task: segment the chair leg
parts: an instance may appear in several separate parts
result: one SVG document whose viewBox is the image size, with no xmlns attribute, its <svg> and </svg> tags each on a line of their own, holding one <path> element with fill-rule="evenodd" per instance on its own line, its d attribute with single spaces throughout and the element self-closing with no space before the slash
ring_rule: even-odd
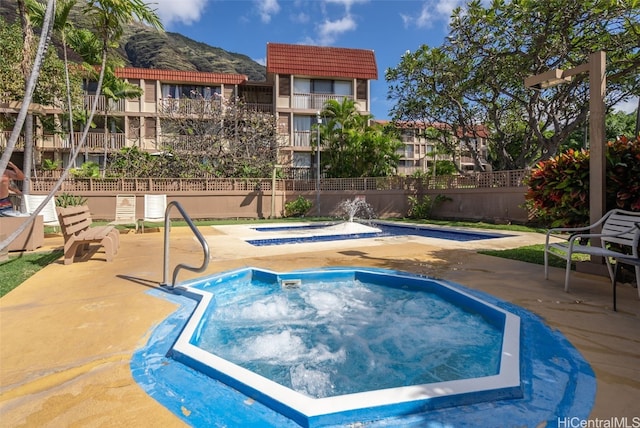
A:
<svg viewBox="0 0 640 428">
<path fill-rule="evenodd" d="M 115 251 L 115 246 L 114 239 L 111 235 L 107 235 L 101 240 L 101 244 L 104 249 L 105 253 L 105 257 L 107 262 L 112 262 L 114 257 Z"/>
<path fill-rule="evenodd" d="M 566 272 L 565 275 L 565 282 L 564 291 L 567 292 L 569 291 L 569 286 L 571 267 L 571 254 L 569 254 L 567 258 Z"/>
<path fill-rule="evenodd" d="M 548 279 L 548 253 L 546 249 L 544 251 L 544 278 L 547 279 Z"/>
<path fill-rule="evenodd" d="M 614 272 L 614 276 L 612 280 L 612 284 L 613 304 L 613 310 L 617 312 L 617 297 L 616 293 L 617 279 L 619 268 L 619 264 L 620 263 L 616 262 Z"/>
<path fill-rule="evenodd" d="M 610 261 L 609 257 L 604 257 L 605 261 L 608 271 L 610 278 L 613 280 L 615 276 L 615 274 Z"/>
</svg>

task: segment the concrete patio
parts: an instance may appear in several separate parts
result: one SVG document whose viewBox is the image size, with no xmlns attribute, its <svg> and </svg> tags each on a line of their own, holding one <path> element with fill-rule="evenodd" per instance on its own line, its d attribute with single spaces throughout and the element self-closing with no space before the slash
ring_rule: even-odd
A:
<svg viewBox="0 0 640 428">
<path fill-rule="evenodd" d="M 129 367 L 132 354 L 147 342 L 152 329 L 176 309 L 175 305 L 146 293 L 162 281 L 163 263 L 163 233 L 153 232 L 142 234 L 122 234 L 120 250 L 112 263 L 106 263 L 100 250 L 88 259 L 65 266 L 61 259 L 43 269 L 0 300 L 0 427 L 116 426 L 145 427 L 149 426 L 182 427 L 184 422 L 150 397 L 133 379 Z M 538 315 L 551 327 L 562 332 L 590 363 L 597 376 L 597 393 L 590 419 L 611 420 L 626 417 L 628 424 L 640 423 L 640 303 L 637 290 L 627 284 L 620 285 L 618 291 L 618 312 L 612 312 L 611 284 L 608 278 L 579 273 L 573 273 L 571 293 L 563 292 L 564 270 L 552 268 L 550 280 L 544 280 L 542 266 L 481 255 L 474 251 L 479 248 L 506 248 L 544 242 L 544 235 L 533 234 L 469 243 L 450 243 L 425 238 L 399 237 L 266 247 L 254 247 L 235 237 L 229 228 L 204 226 L 199 228 L 211 246 L 211 258 L 207 274 L 247 266 L 254 266 L 279 271 L 326 266 L 368 266 L 402 270 L 441 278 L 483 291 L 525 308 Z M 171 266 L 181 262 L 199 266 L 202 261 L 202 250 L 188 228 L 172 227 L 170 235 Z M 59 248 L 63 245 L 61 236 L 46 236 L 44 249 Z M 205 275 L 182 271 L 179 280 Z M 495 421 L 503 427 L 506 421 Z"/>
</svg>

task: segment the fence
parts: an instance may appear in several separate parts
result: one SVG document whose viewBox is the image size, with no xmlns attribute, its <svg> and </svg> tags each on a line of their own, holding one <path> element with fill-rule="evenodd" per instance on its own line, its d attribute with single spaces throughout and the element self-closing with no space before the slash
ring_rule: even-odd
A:
<svg viewBox="0 0 640 428">
<path fill-rule="evenodd" d="M 273 189 L 273 179 L 213 178 L 67 178 L 62 182 L 61 192 L 145 192 L 155 193 L 178 192 L 215 192 L 240 191 L 249 192 L 258 190 L 267 191 L 271 190 L 296 192 L 303 191 L 358 191 L 397 190 L 418 192 L 428 190 L 439 190 L 489 188 L 522 187 L 528 170 L 514 170 L 484 173 L 477 173 L 461 176 L 442 176 L 418 178 L 407 177 L 321 178 L 319 190 L 317 179 L 294 180 L 290 179 L 277 179 Z M 35 193 L 48 193 L 60 176 L 55 172 L 47 171 L 31 179 L 31 190 Z"/>
<path fill-rule="evenodd" d="M 434 209 L 433 216 L 439 218 L 527 223 L 528 214 L 523 205 L 526 191 L 523 182 L 526 170 L 476 174 L 462 177 L 455 176 L 430 178 L 392 177 L 367 178 L 321 179 L 319 189 L 317 180 L 212 178 L 105 178 L 69 178 L 64 180 L 57 194 L 68 193 L 86 198 L 94 218 L 112 220 L 115 213 L 115 195 L 122 193 L 137 195 L 138 218 L 142 217 L 143 195 L 148 193 L 167 194 L 168 201 L 178 200 L 193 219 L 216 218 L 272 218 L 284 215 L 286 203 L 302 196 L 314 203 L 308 215 L 331 216 L 339 215 L 338 205 L 346 199 L 365 198 L 379 218 L 405 217 L 409 208 L 409 196 L 425 195 L 434 197 L 440 194 L 447 196 L 447 201 Z M 31 179 L 31 194 L 47 194 L 57 181 L 55 171 Z"/>
</svg>

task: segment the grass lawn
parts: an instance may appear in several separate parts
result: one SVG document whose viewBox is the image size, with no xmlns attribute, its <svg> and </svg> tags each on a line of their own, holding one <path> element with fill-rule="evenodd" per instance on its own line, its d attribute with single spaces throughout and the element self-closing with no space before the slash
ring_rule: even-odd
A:
<svg viewBox="0 0 640 428">
<path fill-rule="evenodd" d="M 501 250 L 482 250 L 477 252 L 481 254 L 504 258 L 514 260 L 537 264 L 544 265 L 544 244 L 538 244 L 511 249 Z M 558 257 L 549 257 L 549 266 L 556 267 L 564 269 L 566 266 L 566 261 Z M 574 254 L 572 257 L 572 261 L 584 261 L 589 259 L 589 255 L 583 254 Z"/>
<path fill-rule="evenodd" d="M 10 255 L 8 260 L 0 262 L 0 298 L 23 282 L 28 278 L 44 267 L 58 259 L 63 255 L 63 251 L 52 251 L 48 252 L 20 253 L 16 255 Z"/>
<path fill-rule="evenodd" d="M 17 255 L 10 255 L 9 259 L 0 263 L 0 298 L 23 282 L 37 271 L 61 257 L 62 251 L 49 252 L 21 253 Z M 543 265 L 543 245 L 534 245 L 506 250 L 491 250 L 479 251 L 482 254 Z M 532 232 L 544 232 L 544 229 L 536 229 L 524 226 L 514 225 L 500 225 L 485 223 L 441 221 L 428 220 L 429 224 L 458 227 L 470 227 L 486 229 Z M 197 226 L 237 224 L 277 222 L 316 221 L 336 221 L 331 218 L 288 218 L 273 220 L 250 220 L 246 219 L 226 220 L 216 220 L 194 221 Z M 552 256 L 549 261 L 551 266 L 565 268 L 564 260 Z M 186 221 L 172 221 L 172 227 L 186 226 Z M 102 222 L 96 221 L 95 224 L 106 224 L 109 222 Z M 415 223 L 427 223 L 424 221 L 415 221 Z"/>
</svg>

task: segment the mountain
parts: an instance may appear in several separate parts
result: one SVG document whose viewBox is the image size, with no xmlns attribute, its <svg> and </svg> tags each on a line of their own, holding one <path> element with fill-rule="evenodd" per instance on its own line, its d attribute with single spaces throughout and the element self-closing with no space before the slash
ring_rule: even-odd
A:
<svg viewBox="0 0 640 428">
<path fill-rule="evenodd" d="M 248 76 L 250 81 L 264 81 L 266 77 L 266 68 L 245 55 L 226 51 L 218 47 L 214 47 L 188 38 L 178 33 L 166 32 L 159 32 L 149 27 L 138 23 L 134 23 L 125 28 L 119 47 L 116 52 L 126 66 L 144 68 L 221 73 L 243 74 Z M 14 22 L 18 17 L 16 0 L 1 0 L 0 5 L 0 15 L 9 23 Z M 81 1 L 79 6 L 70 14 L 69 19 L 77 28 L 91 28 L 82 14 Z M 54 44 L 59 48 L 59 41 L 54 37 Z"/>
</svg>

